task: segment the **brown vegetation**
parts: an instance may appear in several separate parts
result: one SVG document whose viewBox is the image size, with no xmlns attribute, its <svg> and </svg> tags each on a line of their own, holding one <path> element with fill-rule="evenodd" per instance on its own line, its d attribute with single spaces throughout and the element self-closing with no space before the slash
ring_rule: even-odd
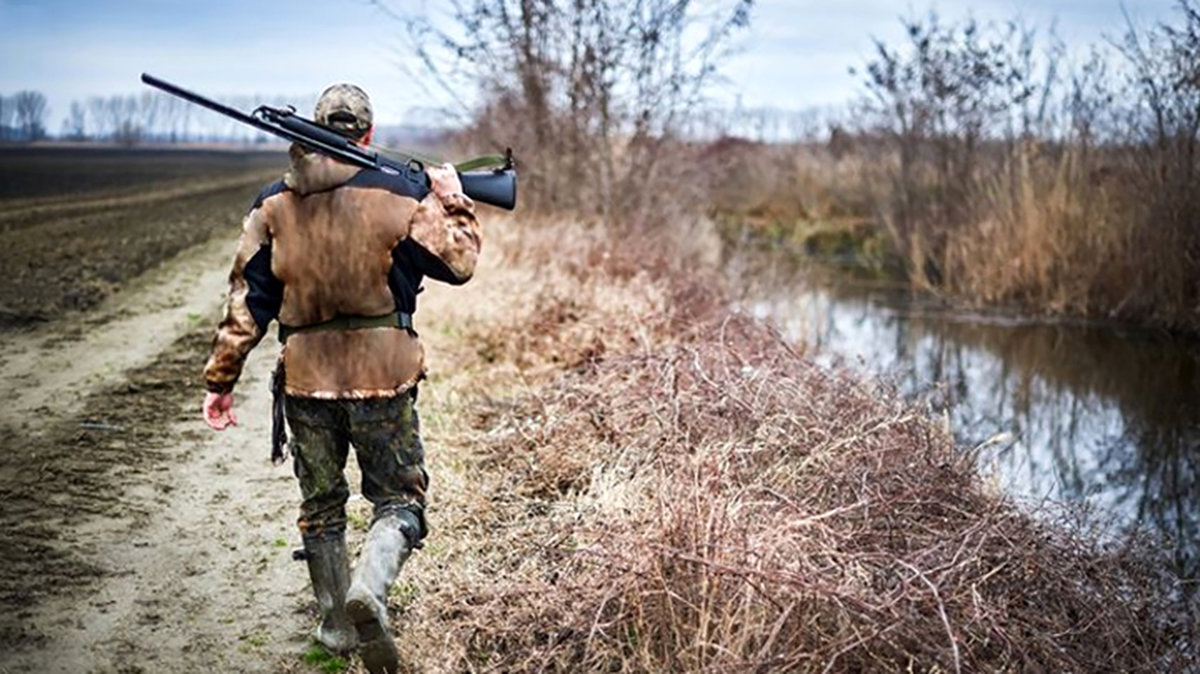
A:
<svg viewBox="0 0 1200 674">
<path fill-rule="evenodd" d="M 711 279 L 660 266 L 625 275 L 617 246 L 525 222 L 515 240 L 505 241 L 506 265 L 539 270 L 504 321 L 475 323 L 466 340 L 475 347 L 473 369 L 509 372 L 476 407 L 473 432 L 455 433 L 466 444 L 477 496 L 470 511 L 455 515 L 455 539 L 484 568 L 442 575 L 436 631 L 463 645 L 443 667 L 458 670 L 527 671 L 1184 671 L 1194 662 L 1195 614 L 1153 551 L 1140 545 L 1107 546 L 1060 523 L 1026 514 L 982 482 L 969 453 L 963 454 L 941 426 L 879 386 L 815 365 L 760 324 L 730 313 Z M 583 269 L 570 261 L 596 258 L 604 247 L 608 262 Z"/>
<path fill-rule="evenodd" d="M 866 73 L 870 98 L 855 130 L 835 129 L 827 145 L 765 146 L 733 153 L 737 161 L 752 164 L 769 177 L 734 199 L 720 194 L 717 210 L 762 217 L 804 237 L 814 225 L 873 222 L 890 244 L 863 257 L 877 264 L 880 252 L 897 260 L 904 276 L 917 288 L 944 293 L 962 302 L 1041 314 L 1106 318 L 1193 331 L 1200 329 L 1200 237 L 1200 78 L 1200 56 L 1200 8 L 1191 0 L 1181 0 L 1176 22 L 1145 31 L 1132 26 L 1111 49 L 1095 48 L 1086 62 L 1068 71 L 1066 46 L 1052 39 L 1038 43 L 1034 30 L 1018 26 L 945 25 L 934 15 L 906 23 L 909 41 L 898 47 L 881 44 Z"/>
<path fill-rule="evenodd" d="M 766 222 L 789 212 L 842 218 L 861 214 L 898 193 L 892 182 L 860 182 L 861 170 L 895 169 L 895 151 L 882 144 L 877 157 L 849 157 L 858 148 L 830 148 L 831 165 L 740 142 L 705 149 L 680 137 L 678 115 L 692 99 L 669 86 L 662 108 L 641 84 L 667 85 L 689 4 L 623 3 L 540 3 L 460 3 L 457 16 L 474 41 L 460 42 L 420 21 L 409 21 L 424 44 L 449 45 L 449 60 L 466 57 L 488 101 L 467 140 L 489 147 L 523 138 L 525 203 L 518 232 L 494 237 L 508 268 L 529 275 L 511 289 L 495 319 L 470 323 L 458 363 L 472 381 L 450 390 L 449 398 L 474 397 L 444 428 L 469 481 L 443 525 L 447 542 L 422 562 L 440 567 L 428 599 L 400 621 L 414 642 L 444 644 L 438 654 L 408 653 L 433 668 L 456 671 L 1184 671 L 1195 665 L 1196 609 L 1153 549 L 1138 542 L 1108 546 L 1089 534 L 1023 511 L 983 483 L 970 454 L 957 449 L 947 430 L 888 390 L 845 373 L 818 367 L 763 325 L 731 312 L 712 264 L 714 235 L 702 218 L 715 188 Z M 757 172 L 810 181 L 786 202 L 754 199 Z M 934 256 L 921 252 L 945 279 L 946 236 Z M 674 74 L 699 89 L 708 70 Z M 738 2 L 731 19 L 714 24 L 721 37 L 738 25 Z M 436 75 L 449 76 L 436 53 L 424 52 Z M 911 260 L 911 239 L 896 233 L 897 249 Z"/>
</svg>

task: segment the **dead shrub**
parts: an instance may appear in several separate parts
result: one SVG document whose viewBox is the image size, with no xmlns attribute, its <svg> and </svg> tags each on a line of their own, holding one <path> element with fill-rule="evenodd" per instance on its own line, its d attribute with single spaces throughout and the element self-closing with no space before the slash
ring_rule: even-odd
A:
<svg viewBox="0 0 1200 674">
<path fill-rule="evenodd" d="M 524 385 L 516 395 L 483 401 L 477 425 L 479 464 L 504 477 L 484 498 L 498 508 L 488 532 L 493 557 L 487 583 L 456 587 L 453 635 L 467 646 L 454 668 L 497 671 L 1184 671 L 1195 665 L 1196 609 L 1153 549 L 1133 543 L 1119 548 L 1041 515 L 1030 515 L 984 485 L 973 462 L 936 423 L 880 386 L 812 364 L 760 323 L 728 312 L 718 285 L 673 274 L 614 277 L 598 269 L 590 276 L 565 272 L 556 258 L 542 263 L 548 282 L 510 326 L 497 326 L 503 357 L 521 360 Z M 573 359 L 562 355 L 589 353 L 596 335 L 605 346 L 599 357 Z M 526 335 L 513 335 L 519 325 L 537 326 Z M 546 250 L 565 250 L 561 237 Z"/>
<path fill-rule="evenodd" d="M 846 376 L 816 368 L 758 326 L 731 317 L 696 333 L 706 336 L 608 360 L 531 392 L 490 429 L 493 456 L 539 464 L 537 469 L 517 474 L 516 494 L 543 501 L 565 499 L 572 516 L 553 520 L 552 562 L 480 590 L 467 622 L 475 660 L 463 665 L 510 671 L 863 671 L 1184 671 L 1195 635 L 1194 613 L 1172 595 L 1171 582 L 1140 550 L 1111 549 L 1023 513 L 979 484 L 973 464 L 920 411 Z"/>
<path fill-rule="evenodd" d="M 710 224 L 699 220 L 694 227 L 667 230 L 660 236 L 649 235 L 636 239 L 619 236 L 607 228 L 565 227 L 557 222 L 533 220 L 508 233 L 509 239 L 500 241 L 506 265 L 527 266 L 537 270 L 522 310 L 465 335 L 482 362 L 507 361 L 530 375 L 575 369 L 600 361 L 610 353 L 622 353 L 645 348 L 684 332 L 699 319 L 723 307 L 724 293 L 711 264 L 703 261 L 717 244 Z"/>
</svg>

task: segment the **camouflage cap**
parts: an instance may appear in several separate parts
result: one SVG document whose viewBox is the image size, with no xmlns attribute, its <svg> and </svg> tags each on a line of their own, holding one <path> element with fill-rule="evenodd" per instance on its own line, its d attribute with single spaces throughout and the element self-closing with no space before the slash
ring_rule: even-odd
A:
<svg viewBox="0 0 1200 674">
<path fill-rule="evenodd" d="M 368 95 L 360 88 L 352 84 L 340 83 L 329 86 L 324 90 L 317 101 L 314 111 L 314 120 L 318 123 L 336 130 L 346 135 L 357 138 L 366 133 L 371 127 L 373 120 L 373 114 Z"/>
</svg>

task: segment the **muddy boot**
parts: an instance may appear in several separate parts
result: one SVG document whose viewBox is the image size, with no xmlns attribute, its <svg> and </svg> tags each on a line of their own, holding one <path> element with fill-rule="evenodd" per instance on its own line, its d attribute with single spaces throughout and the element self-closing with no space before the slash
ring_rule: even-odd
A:
<svg viewBox="0 0 1200 674">
<path fill-rule="evenodd" d="M 305 555 L 315 596 L 320 610 L 321 622 L 314 633 L 314 638 L 329 650 L 338 653 L 347 653 L 357 646 L 356 632 L 346 613 L 344 601 L 349 584 L 349 565 L 346 553 L 344 531 L 339 531 L 304 537 Z"/>
<path fill-rule="evenodd" d="M 388 623 L 386 594 L 411 550 L 410 540 L 416 540 L 419 527 L 415 516 L 409 510 L 399 509 L 381 513 L 372 525 L 361 553 L 354 569 L 352 586 L 346 596 L 346 610 L 357 631 L 360 654 L 367 670 L 372 674 L 395 674 L 398 670 L 398 656 Z"/>
</svg>

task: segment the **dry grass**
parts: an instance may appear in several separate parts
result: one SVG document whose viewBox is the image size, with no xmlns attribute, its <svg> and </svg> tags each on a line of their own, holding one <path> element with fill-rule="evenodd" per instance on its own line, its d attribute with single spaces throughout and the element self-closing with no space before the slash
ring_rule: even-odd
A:
<svg viewBox="0 0 1200 674">
<path fill-rule="evenodd" d="M 1144 175 L 1129 166 L 1116 167 L 1072 149 L 1050 154 L 1026 144 L 1006 158 L 1007 166 L 979 178 L 975 221 L 948 236 L 945 252 L 945 286 L 954 294 L 982 304 L 1007 304 L 1031 308 L 1038 313 L 1078 315 L 1149 323 L 1190 330 L 1200 329 L 1200 315 L 1196 310 L 1200 289 L 1196 282 L 1195 237 L 1193 233 L 1194 199 L 1165 185 L 1148 185 Z"/>
<path fill-rule="evenodd" d="M 515 285 L 499 320 L 476 323 L 458 357 L 464 371 L 479 374 L 501 369 L 512 373 L 504 386 L 493 380 L 484 393 L 465 384 L 450 394 L 459 403 L 456 421 L 440 426 L 460 463 L 448 485 L 442 529 L 412 573 L 433 585 L 402 622 L 403 642 L 425 645 L 409 657 L 436 671 L 1182 671 L 1194 665 L 1195 616 L 1149 550 L 1135 546 L 1110 549 L 1062 527 L 1030 517 L 982 485 L 973 463 L 937 425 L 887 391 L 839 372 L 817 368 L 763 326 L 727 312 L 716 285 L 697 272 L 637 267 L 601 238 L 544 228 L 507 243 L 507 264 L 535 268 L 536 282 Z M 600 262 L 585 268 L 564 262 L 589 258 Z"/>
<path fill-rule="evenodd" d="M 961 181 L 969 186 L 955 196 L 934 170 L 922 165 L 909 170 L 907 185 L 897 183 L 898 159 L 890 150 L 865 141 L 839 156 L 815 145 L 745 146 L 721 151 L 722 162 L 739 170 L 743 181 L 714 196 L 714 209 L 766 238 L 828 258 L 828 251 L 813 241 L 847 242 L 859 265 L 900 270 L 912 285 L 963 304 L 1045 316 L 1072 316 L 1150 325 L 1191 332 L 1200 331 L 1200 270 L 1196 267 L 1200 242 L 1193 225 L 1198 210 L 1194 190 L 1164 183 L 1135 161 L 1137 148 L 1119 148 L 1104 154 L 1082 148 L 1031 142 L 990 149 Z"/>
</svg>

